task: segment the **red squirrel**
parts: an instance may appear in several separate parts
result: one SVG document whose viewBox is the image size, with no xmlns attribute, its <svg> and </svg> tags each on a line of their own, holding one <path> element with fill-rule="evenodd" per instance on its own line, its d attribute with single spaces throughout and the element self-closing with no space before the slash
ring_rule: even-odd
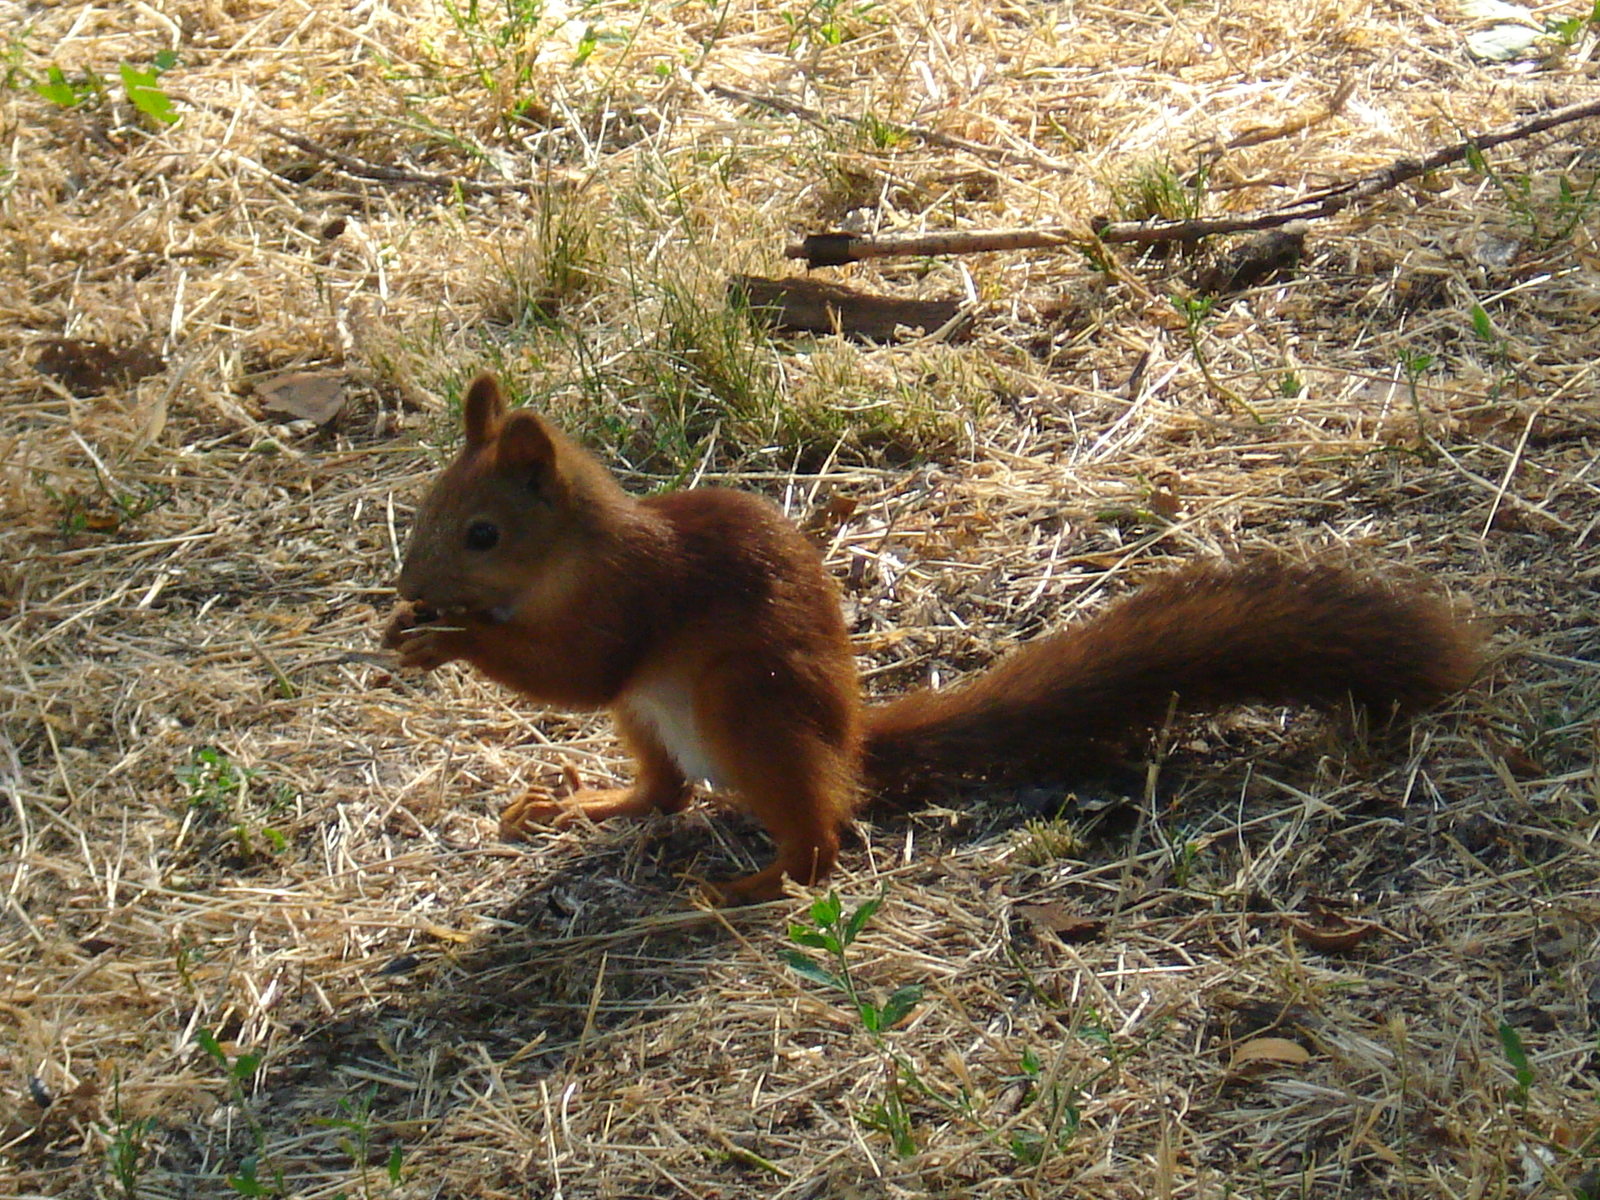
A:
<svg viewBox="0 0 1600 1200">
<path fill-rule="evenodd" d="M 397 586 L 401 599 L 383 636 L 404 666 L 426 671 L 457 659 L 538 702 L 573 709 L 609 709 L 638 770 L 631 788 L 581 790 L 561 801 L 535 789 L 503 810 L 501 831 L 510 836 L 582 815 L 595 820 L 683 810 L 697 781 L 728 792 L 765 825 L 776 845 L 776 860 L 762 871 L 711 890 L 724 903 L 777 899 L 787 879 L 810 886 L 834 868 L 842 827 L 868 791 L 908 787 L 927 775 L 1054 776 L 1102 761 L 1118 739 L 1160 723 L 1177 698 L 1185 709 L 1254 701 L 1335 706 L 1350 700 L 1381 715 L 1413 713 L 1466 686 L 1477 668 L 1477 636 L 1442 600 L 1339 568 L 1261 556 L 1238 563 L 1199 563 L 1157 579 L 1092 619 L 1028 643 L 967 686 L 865 705 L 836 588 L 816 547 L 773 506 L 754 495 L 712 487 L 632 498 L 600 462 L 530 410 L 509 410 L 498 381 L 486 373 L 473 381 L 464 399 L 464 448 L 436 481 L 417 513 Z"/>
</svg>

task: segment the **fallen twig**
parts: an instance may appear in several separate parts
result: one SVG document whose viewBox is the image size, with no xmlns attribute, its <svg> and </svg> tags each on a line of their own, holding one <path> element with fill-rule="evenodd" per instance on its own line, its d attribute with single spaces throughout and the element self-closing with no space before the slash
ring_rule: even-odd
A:
<svg viewBox="0 0 1600 1200">
<path fill-rule="evenodd" d="M 1396 187 L 1402 183 L 1487 149 L 1576 121 L 1600 116 L 1600 100 L 1590 100 L 1545 112 L 1493 131 L 1446 146 L 1420 158 L 1402 157 L 1382 169 L 1328 189 L 1310 193 L 1282 207 L 1226 216 L 1143 222 L 1100 222 L 1092 231 L 1070 227 L 1023 230 L 982 231 L 875 238 L 836 232 L 811 235 L 785 249 L 786 257 L 805 259 L 810 267 L 837 265 L 878 257 L 963 253 L 1085 245 L 1096 239 L 1108 243 L 1152 244 L 1171 241 L 1193 241 L 1216 235 L 1272 229 L 1297 221 L 1323 218 Z"/>
<path fill-rule="evenodd" d="M 833 232 L 809 235 L 800 243 L 786 247 L 785 256 L 791 258 L 806 258 L 808 267 L 833 266 L 879 257 L 910 257 L 1040 248 L 1082 244 L 1089 239 L 1085 233 L 1064 228 L 945 232 L 914 235 L 873 237 L 845 232 Z"/>
</svg>

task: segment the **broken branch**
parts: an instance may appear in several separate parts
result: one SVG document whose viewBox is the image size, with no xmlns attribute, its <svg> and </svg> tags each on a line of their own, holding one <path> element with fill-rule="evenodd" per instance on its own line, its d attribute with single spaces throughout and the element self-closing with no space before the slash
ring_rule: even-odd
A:
<svg viewBox="0 0 1600 1200">
<path fill-rule="evenodd" d="M 1497 146 L 1576 121 L 1600 116 L 1600 100 L 1590 100 L 1538 114 L 1493 131 L 1443 147 L 1421 158 L 1401 157 L 1386 167 L 1334 187 L 1311 193 L 1278 208 L 1218 217 L 1139 222 L 1101 222 L 1092 231 L 1067 227 L 894 236 L 876 238 L 837 232 L 811 235 L 785 249 L 786 257 L 806 260 L 809 267 L 840 265 L 877 257 L 967 253 L 1087 245 L 1091 242 L 1149 244 L 1172 241 L 1193 241 L 1217 235 L 1268 230 L 1298 221 L 1321 219 L 1392 189 L 1409 180 Z"/>
</svg>

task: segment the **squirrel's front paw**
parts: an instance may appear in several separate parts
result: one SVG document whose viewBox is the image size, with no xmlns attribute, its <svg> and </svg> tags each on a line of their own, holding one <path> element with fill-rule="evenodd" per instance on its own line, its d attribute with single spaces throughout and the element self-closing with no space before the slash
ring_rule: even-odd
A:
<svg viewBox="0 0 1600 1200">
<path fill-rule="evenodd" d="M 500 837 L 509 841 L 523 840 L 534 830 L 541 827 L 560 827 L 579 819 L 583 815 L 580 807 L 570 802 L 553 799 L 548 792 L 536 787 L 505 806 L 500 813 Z"/>
<path fill-rule="evenodd" d="M 562 799 L 556 799 L 543 788 L 533 788 L 503 809 L 500 818 L 500 835 L 507 840 L 520 840 L 539 826 L 559 828 L 578 820 L 601 821 L 621 817 L 642 817 L 656 811 L 670 810 L 657 794 L 645 788 L 637 786 L 629 788 L 603 789 L 582 788 Z M 676 789 L 666 793 L 675 801 L 687 792 L 680 783 Z M 569 784 L 577 779 L 574 773 L 569 776 Z"/>
<path fill-rule="evenodd" d="M 427 672 L 462 657 L 463 653 L 459 645 L 453 643 L 454 633 L 424 629 L 417 630 L 399 646 L 399 664 L 402 669 L 412 669 Z"/>
<path fill-rule="evenodd" d="M 396 608 L 383 634 L 383 646 L 397 651 L 401 668 L 428 671 L 466 655 L 468 633 L 460 627 L 437 624 L 441 618 L 437 612 L 423 604 L 402 601 Z"/>
<path fill-rule="evenodd" d="M 384 647 L 399 650 L 416 629 L 438 619 L 438 614 L 428 606 L 410 601 L 401 601 L 396 606 L 381 636 L 381 642 Z"/>
</svg>

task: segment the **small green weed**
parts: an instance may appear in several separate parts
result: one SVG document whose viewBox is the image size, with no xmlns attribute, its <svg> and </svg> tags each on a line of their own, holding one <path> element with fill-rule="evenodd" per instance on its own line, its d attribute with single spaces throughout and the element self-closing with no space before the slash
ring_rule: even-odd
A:
<svg viewBox="0 0 1600 1200">
<path fill-rule="evenodd" d="M 875 0 L 848 6 L 843 0 L 812 0 L 802 9 L 781 9 L 777 15 L 789 29 L 789 38 L 784 53 L 792 55 L 796 49 L 810 45 L 818 51 L 826 47 L 836 47 L 859 36 L 866 27 L 883 23 L 875 12 L 879 7 Z"/>
<path fill-rule="evenodd" d="M 187 790 L 189 808 L 208 820 L 233 821 L 233 835 L 240 858 L 246 861 L 282 852 L 289 845 L 287 836 L 268 822 L 289 810 L 295 799 L 294 789 L 284 782 L 260 788 L 260 798 L 252 804 L 250 797 L 252 787 L 262 774 L 259 769 L 240 766 L 219 746 L 203 746 L 193 751 L 189 762 L 174 768 L 174 774 Z"/>
<path fill-rule="evenodd" d="M 1017 836 L 1016 860 L 1028 866 L 1043 867 L 1082 855 L 1084 845 L 1083 834 L 1075 822 L 1063 817 L 1046 819 L 1029 819 Z"/>
<path fill-rule="evenodd" d="M 41 484 L 41 489 L 49 500 L 60 510 L 57 525 L 58 535 L 64 539 L 69 539 L 88 530 L 90 523 L 90 509 L 83 497 L 74 492 L 62 492 L 47 484 Z"/>
<path fill-rule="evenodd" d="M 470 75 L 487 91 L 496 92 L 503 86 L 519 93 L 530 83 L 546 30 L 541 28 L 546 14 L 545 0 L 501 0 L 498 4 L 469 0 L 444 0 L 443 9 L 467 48 Z"/>
<path fill-rule="evenodd" d="M 1551 243 L 1563 241 L 1591 216 L 1600 200 L 1600 171 L 1596 171 L 1590 178 L 1587 184 L 1580 192 L 1569 177 L 1563 173 L 1557 179 L 1554 207 L 1555 217 L 1555 226 L 1548 238 Z"/>
<path fill-rule="evenodd" d="M 173 493 L 170 485 L 158 484 L 154 485 L 142 485 L 137 493 L 119 492 L 111 496 L 111 502 L 119 515 L 118 525 L 133 522 L 163 506 L 170 501 Z"/>
<path fill-rule="evenodd" d="M 894 150 L 909 143 L 910 138 L 903 126 L 897 123 L 878 116 L 875 112 L 869 110 L 864 112 L 857 122 L 857 127 L 866 145 L 876 151 Z"/>
<path fill-rule="evenodd" d="M 120 1094 L 120 1077 L 113 1082 L 112 1127 L 100 1126 L 107 1139 L 105 1152 L 107 1167 L 121 1194 L 127 1200 L 132 1200 L 137 1194 L 140 1179 L 144 1171 L 148 1138 L 157 1125 L 154 1116 L 129 1120 L 123 1110 Z"/>
<path fill-rule="evenodd" d="M 356 1165 L 360 1178 L 361 1196 L 365 1199 L 372 1195 L 370 1175 L 371 1145 L 373 1128 L 372 1108 L 379 1086 L 374 1082 L 356 1096 L 341 1098 L 338 1103 L 339 1116 L 314 1119 L 318 1126 L 345 1131 L 338 1144 Z M 385 1176 L 391 1191 L 401 1183 L 403 1160 L 403 1148 L 396 1142 L 385 1161 Z M 339 1192 L 335 1200 L 348 1196 L 343 1192 Z"/>
<path fill-rule="evenodd" d="M 114 534 L 171 501 L 171 486 L 140 484 L 137 491 L 116 491 L 104 476 L 97 477 L 97 488 L 87 492 L 56 488 L 41 475 L 35 479 L 42 493 L 58 511 L 57 528 L 60 537 L 69 538 L 85 533 Z"/>
<path fill-rule="evenodd" d="M 1175 295 L 1171 299 L 1174 307 L 1184 319 L 1185 329 L 1193 356 L 1212 394 L 1241 409 L 1257 424 L 1265 424 L 1259 412 L 1236 391 L 1222 382 L 1213 375 L 1204 342 L 1207 324 L 1214 312 L 1216 297 Z"/>
<path fill-rule="evenodd" d="M 1587 20 L 1581 16 L 1575 16 L 1570 18 L 1562 19 L 1547 17 L 1544 24 L 1544 33 L 1562 46 L 1569 48 L 1576 44 L 1587 25 Z"/>
<path fill-rule="evenodd" d="M 851 974 L 846 951 L 883 904 L 884 894 L 864 902 L 847 916 L 836 892 L 830 892 L 828 896 L 814 900 L 810 910 L 810 925 L 791 924 L 788 937 L 797 945 L 825 951 L 829 966 L 797 950 L 786 951 L 783 958 L 799 975 L 843 993 L 861 1020 L 863 1028 L 877 1040 L 907 1017 L 922 999 L 923 987 L 915 984 L 897 988 L 879 1006 L 865 996 Z"/>
<path fill-rule="evenodd" d="M 1408 352 L 1403 354 L 1399 362 L 1402 373 L 1412 391 L 1414 401 L 1416 388 L 1425 374 L 1431 369 L 1435 361 L 1435 356 L 1424 352 Z"/>
<path fill-rule="evenodd" d="M 253 829 L 244 823 L 239 823 L 235 828 L 234 832 L 237 849 L 241 858 L 248 860 L 261 856 L 268 856 L 282 853 L 288 846 L 288 838 L 283 832 L 271 826 L 261 826 Z"/>
<path fill-rule="evenodd" d="M 1436 361 L 1434 355 L 1418 351 L 1407 351 L 1400 356 L 1398 367 L 1406 384 L 1408 396 L 1418 424 L 1418 447 L 1425 445 L 1428 439 L 1428 423 L 1426 411 L 1421 399 L 1420 388 L 1421 381 Z"/>
<path fill-rule="evenodd" d="M 173 125 L 180 119 L 169 96 L 156 82 L 166 68 L 176 62 L 176 56 L 164 51 L 149 68 L 139 68 L 125 62 L 118 67 L 125 94 L 130 104 L 156 125 Z"/>
<path fill-rule="evenodd" d="M 1206 209 L 1210 168 L 1204 164 L 1183 177 L 1169 160 L 1161 159 L 1137 164 L 1126 178 L 1111 185 L 1112 200 L 1120 219 L 1135 222 L 1151 220 L 1185 220 L 1200 217 Z"/>
<path fill-rule="evenodd" d="M 1586 183 L 1577 182 L 1565 172 L 1555 173 L 1552 195 L 1547 175 L 1538 176 L 1521 172 L 1505 172 L 1492 165 L 1477 146 L 1470 145 L 1466 157 L 1468 166 L 1493 184 L 1516 221 L 1525 227 L 1537 246 L 1546 249 L 1566 240 L 1585 222 L 1600 204 L 1600 171 L 1591 172 Z"/>
<path fill-rule="evenodd" d="M 911 984 L 892 989 L 881 1001 L 868 994 L 851 971 L 848 951 L 885 901 L 883 892 L 848 913 L 835 892 L 812 902 L 807 922 L 790 925 L 788 939 L 805 950 L 785 950 L 782 957 L 796 974 L 841 995 L 878 1052 L 883 1072 L 880 1098 L 855 1114 L 860 1125 L 886 1135 L 898 1156 L 909 1157 L 919 1150 L 914 1103 L 931 1105 L 950 1118 L 976 1128 L 1009 1151 L 1020 1165 L 1034 1165 L 1073 1136 L 1078 1128 L 1081 1087 L 1065 1084 L 1058 1077 L 1062 1061 L 1048 1071 L 1030 1049 L 1020 1055 L 1017 1074 L 998 1081 L 1005 1087 L 1022 1080 L 1026 1085 L 1022 1106 L 1033 1117 L 1029 1125 L 1010 1120 L 998 1128 L 985 1121 L 979 1102 L 985 1090 L 961 1068 L 953 1085 L 935 1084 L 920 1074 L 911 1060 L 892 1045 L 889 1034 L 917 1010 L 925 995 L 921 985 Z M 1115 1068 L 1120 1060 L 1105 1037 L 1109 1064 L 1090 1077 L 1095 1080 Z M 1080 1025 L 1080 1041 L 1104 1032 Z M 806 950 L 824 952 L 820 960 Z"/>
<path fill-rule="evenodd" d="M 1569 18 L 1545 17 L 1544 32 L 1564 48 L 1570 48 L 1577 45 L 1586 29 L 1600 26 L 1600 0 L 1592 0 L 1591 9 L 1587 15 L 1576 15 Z"/>
<path fill-rule="evenodd" d="M 1042 1062 L 1031 1049 L 1024 1052 L 1019 1063 L 1019 1072 L 1009 1081 L 1025 1084 L 1022 1104 L 1035 1104 L 1043 1093 L 1049 1097 L 1043 1128 L 1019 1127 L 1009 1134 L 1008 1147 L 1014 1159 L 1021 1165 L 1035 1166 L 1042 1162 L 1053 1143 L 1061 1145 L 1075 1135 L 1081 1122 L 1081 1113 L 1071 1091 L 1052 1084 L 1047 1078 Z"/>
<path fill-rule="evenodd" d="M 190 807 L 215 815 L 227 815 L 244 795 L 249 781 L 259 773 L 254 769 L 236 765 L 225 751 L 215 746 L 204 746 L 193 751 L 189 762 L 175 769 L 174 773 L 187 789 Z"/>
<path fill-rule="evenodd" d="M 186 936 L 178 936 L 172 940 L 172 953 L 174 970 L 186 991 L 191 995 L 197 994 L 198 986 L 194 977 L 194 969 L 204 963 L 208 957 L 204 949 L 198 948 L 194 942 Z"/>
<path fill-rule="evenodd" d="M 1192 839 L 1183 838 L 1171 842 L 1166 846 L 1174 887 L 1181 889 L 1189 887 L 1200 864 L 1203 847 Z"/>
<path fill-rule="evenodd" d="M 53 64 L 47 68 L 44 79 L 31 81 L 31 90 L 59 108 L 74 108 L 103 99 L 106 93 L 105 80 L 91 69 L 87 69 L 80 75 L 69 78 L 59 66 Z"/>
<path fill-rule="evenodd" d="M 170 97 L 158 83 L 159 76 L 179 61 L 174 51 L 166 50 L 156 55 L 148 67 L 140 67 L 126 61 L 119 64 L 118 75 L 126 98 L 132 107 L 156 125 L 172 125 L 180 119 Z M 31 90 L 59 108 L 71 109 L 101 103 L 109 95 L 105 78 L 91 68 L 86 68 L 79 74 L 68 76 L 59 65 L 52 64 L 46 70 L 43 78 L 30 80 Z M 7 82 L 26 76 L 20 65 L 13 65 L 7 72 Z"/>
<path fill-rule="evenodd" d="M 857 1119 L 863 1126 L 888 1136 L 895 1151 L 901 1158 L 908 1158 L 917 1152 L 914 1123 L 902 1093 L 893 1083 L 892 1075 L 886 1087 L 883 1100 L 870 1105 L 859 1114 Z"/>
<path fill-rule="evenodd" d="M 250 1131 L 253 1149 L 240 1160 L 237 1172 L 226 1180 L 238 1195 L 250 1197 L 279 1196 L 287 1194 L 282 1170 L 270 1161 L 266 1153 L 266 1131 L 249 1103 L 249 1089 L 262 1067 L 262 1058 L 257 1054 L 245 1052 L 230 1057 L 209 1028 L 201 1028 L 195 1034 L 194 1041 L 221 1069 L 228 1084 L 232 1102 L 242 1114 Z M 268 1178 L 262 1179 L 263 1168 L 268 1172 Z"/>
<path fill-rule="evenodd" d="M 1513 1070 L 1514 1086 L 1512 1096 L 1517 1106 L 1525 1109 L 1528 1102 L 1530 1089 L 1534 1079 L 1534 1073 L 1517 1030 L 1509 1024 L 1503 1022 L 1498 1025 L 1498 1037 L 1505 1055 Z"/>
<path fill-rule="evenodd" d="M 1494 378 L 1487 397 L 1491 401 L 1499 399 L 1505 392 L 1508 384 L 1517 373 L 1517 368 L 1513 360 L 1509 344 L 1505 336 L 1498 330 L 1482 305 L 1474 302 L 1469 309 L 1469 320 L 1475 337 L 1485 346 L 1496 369 Z"/>
<path fill-rule="evenodd" d="M 926 1092 L 910 1062 L 889 1050 L 884 1035 L 908 1017 L 922 1000 L 922 985 L 908 984 L 892 991 L 881 1004 L 868 997 L 854 978 L 846 952 L 881 906 L 886 894 L 867 900 L 847 915 L 836 891 L 813 901 L 809 911 L 809 924 L 791 923 L 789 937 L 796 945 L 825 952 L 824 962 L 799 950 L 784 950 L 783 959 L 800 976 L 842 994 L 882 1056 L 885 1076 L 882 1099 L 858 1113 L 858 1120 L 867 1127 L 888 1135 L 898 1155 L 908 1157 L 917 1151 L 913 1121 L 906 1102 L 905 1086 Z"/>
<path fill-rule="evenodd" d="M 514 244 L 501 246 L 489 252 L 493 272 L 485 302 L 490 320 L 515 328 L 553 325 L 559 320 L 565 308 L 591 288 L 603 266 L 602 244 L 591 216 L 578 205 L 562 200 L 553 190 L 546 194 L 532 233 Z"/>
<path fill-rule="evenodd" d="M 221 1067 L 230 1084 L 236 1102 L 242 1105 L 246 1099 L 246 1089 L 260 1069 L 262 1060 L 259 1055 L 246 1052 L 230 1057 L 209 1028 L 201 1028 L 196 1032 L 194 1040 L 198 1046 Z"/>
<path fill-rule="evenodd" d="M 110 1134 L 106 1152 L 108 1168 L 122 1195 L 131 1199 L 137 1195 L 139 1181 L 143 1173 L 147 1138 L 156 1125 L 154 1117 L 145 1117 L 131 1122 L 119 1123 Z"/>
</svg>

